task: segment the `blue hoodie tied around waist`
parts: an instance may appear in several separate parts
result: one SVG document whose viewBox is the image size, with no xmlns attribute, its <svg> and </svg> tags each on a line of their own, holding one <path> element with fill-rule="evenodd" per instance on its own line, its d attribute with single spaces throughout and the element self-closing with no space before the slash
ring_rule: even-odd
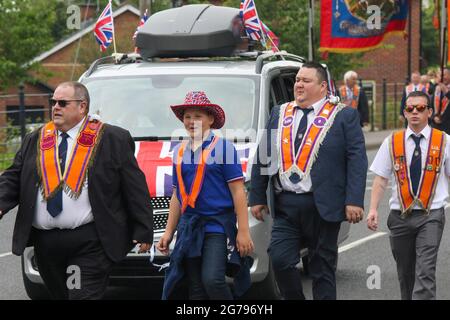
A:
<svg viewBox="0 0 450 320">
<path fill-rule="evenodd" d="M 184 277 L 185 272 L 183 266 L 183 262 L 184 258 L 188 258 L 201 257 L 201 253 L 203 246 L 203 242 L 205 235 L 205 226 L 206 222 L 214 222 L 220 224 L 224 228 L 227 239 L 227 262 L 226 275 L 234 278 L 234 296 L 238 297 L 244 294 L 249 288 L 251 284 L 250 273 L 250 268 L 253 263 L 253 259 L 249 256 L 242 258 L 237 250 L 236 245 L 237 228 L 236 227 L 236 214 L 232 212 L 208 216 L 199 215 L 185 212 L 181 217 L 177 227 L 177 238 L 174 249 L 171 254 L 170 259 L 170 264 L 166 271 L 162 297 L 163 300 L 167 300 L 176 284 Z"/>
</svg>

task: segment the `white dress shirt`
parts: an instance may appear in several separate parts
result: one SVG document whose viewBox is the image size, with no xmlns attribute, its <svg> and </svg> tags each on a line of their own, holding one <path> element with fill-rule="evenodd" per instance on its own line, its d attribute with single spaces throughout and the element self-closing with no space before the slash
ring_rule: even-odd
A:
<svg viewBox="0 0 450 320">
<path fill-rule="evenodd" d="M 305 177 L 298 183 L 294 184 L 285 176 L 278 175 L 281 186 L 276 181 L 275 186 L 275 192 L 279 193 L 283 190 L 298 193 L 303 193 L 312 192 L 312 183 L 311 178 L 309 175 Z M 319 112 L 321 108 L 324 104 L 327 98 L 324 98 L 319 101 L 313 104 L 312 107 L 314 111 L 308 113 L 308 122 L 307 131 L 312 124 L 315 117 Z M 299 107 L 295 107 L 294 120 L 294 137 L 295 137 L 302 117 L 304 116 L 304 113 L 299 110 Z M 284 116 L 280 112 L 280 117 Z M 302 138 L 305 139 L 305 137 Z"/>
<path fill-rule="evenodd" d="M 347 99 L 348 100 L 352 100 L 353 98 L 353 92 L 352 88 L 351 88 L 347 86 L 346 85 Z"/>
<path fill-rule="evenodd" d="M 70 198 L 64 191 L 62 196 L 63 206 L 63 211 L 57 216 L 53 218 L 47 210 L 47 201 L 44 200 L 40 191 L 39 190 L 36 202 L 34 220 L 32 225 L 36 228 L 46 230 L 57 228 L 62 229 L 74 229 L 78 227 L 91 222 L 94 220 L 91 207 L 88 196 L 88 182 L 87 179 L 82 189 L 82 191 L 78 199 Z M 78 133 L 84 120 L 84 119 L 66 133 L 70 136 L 66 139 L 68 144 L 65 169 L 67 167 L 71 157 Z M 61 132 L 58 131 L 58 145 L 61 141 Z"/>
<path fill-rule="evenodd" d="M 384 140 L 370 168 L 371 171 L 378 175 L 387 179 L 391 179 L 392 187 L 392 194 L 389 203 L 391 210 L 401 210 L 400 200 L 399 202 L 396 180 L 394 174 L 390 152 L 389 137 Z M 448 185 L 450 173 L 450 136 L 446 135 L 447 142 L 446 142 L 442 168 L 438 180 L 434 197 L 431 205 L 431 209 L 438 209 L 443 207 L 447 204 L 448 192 Z M 428 147 L 430 140 L 431 130 L 431 126 L 426 126 L 420 133 L 424 136 L 420 141 L 421 156 L 422 164 L 422 174 L 425 167 L 426 156 L 428 151 Z M 406 136 L 405 151 L 407 164 L 409 168 L 415 147 L 415 143 L 411 135 L 415 133 L 408 127 L 405 134 Z M 420 209 L 420 206 L 414 205 L 413 209 Z"/>
</svg>

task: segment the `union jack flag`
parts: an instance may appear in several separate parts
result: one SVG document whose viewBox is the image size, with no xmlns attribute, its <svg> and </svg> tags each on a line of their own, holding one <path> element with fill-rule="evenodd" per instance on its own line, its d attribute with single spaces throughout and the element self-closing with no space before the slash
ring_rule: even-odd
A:
<svg viewBox="0 0 450 320">
<path fill-rule="evenodd" d="M 94 30 L 94 35 L 97 41 L 100 46 L 100 51 L 106 51 L 107 47 L 112 43 L 114 35 L 114 31 L 112 11 L 111 1 L 109 1 L 107 5 L 99 17 L 95 25 Z"/>
<path fill-rule="evenodd" d="M 134 40 L 137 36 L 138 33 L 140 29 L 144 24 L 147 20 L 148 18 L 147 13 L 147 9 L 146 9 L 143 16 L 140 21 L 134 34 L 132 39 Z"/>
<path fill-rule="evenodd" d="M 261 41 L 265 47 L 264 35 L 263 37 L 261 33 L 262 29 L 262 24 L 259 18 L 257 13 L 256 6 L 253 0 L 241 0 L 240 7 L 240 15 L 243 20 L 246 32 L 250 39 L 257 41 Z"/>
</svg>

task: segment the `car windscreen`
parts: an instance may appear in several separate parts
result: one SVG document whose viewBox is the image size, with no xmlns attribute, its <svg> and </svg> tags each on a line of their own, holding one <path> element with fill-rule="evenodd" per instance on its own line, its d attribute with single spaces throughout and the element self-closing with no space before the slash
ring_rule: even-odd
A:
<svg viewBox="0 0 450 320">
<path fill-rule="evenodd" d="M 182 104 L 186 95 L 189 91 L 204 91 L 212 103 L 220 105 L 224 110 L 226 117 L 225 125 L 218 134 L 229 139 L 246 139 L 249 133 L 256 125 L 258 113 L 259 88 L 258 77 L 236 75 L 232 76 L 220 75 L 158 75 L 156 76 L 125 78 L 106 78 L 90 79 L 85 84 L 88 88 L 91 100 L 90 107 L 90 113 L 99 115 L 104 122 L 119 126 L 130 131 L 133 137 L 178 137 L 187 135 L 183 125 L 171 110 L 170 105 Z"/>
</svg>

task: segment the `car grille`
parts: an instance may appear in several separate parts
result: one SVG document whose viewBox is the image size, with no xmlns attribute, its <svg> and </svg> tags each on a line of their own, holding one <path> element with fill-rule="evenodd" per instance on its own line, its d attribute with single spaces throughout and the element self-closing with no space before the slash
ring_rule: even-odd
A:
<svg viewBox="0 0 450 320">
<path fill-rule="evenodd" d="M 171 197 L 152 197 L 151 199 L 151 203 L 154 211 L 153 214 L 153 227 L 154 231 L 164 231 L 167 223 L 168 217 L 169 204 L 170 202 Z"/>
</svg>

